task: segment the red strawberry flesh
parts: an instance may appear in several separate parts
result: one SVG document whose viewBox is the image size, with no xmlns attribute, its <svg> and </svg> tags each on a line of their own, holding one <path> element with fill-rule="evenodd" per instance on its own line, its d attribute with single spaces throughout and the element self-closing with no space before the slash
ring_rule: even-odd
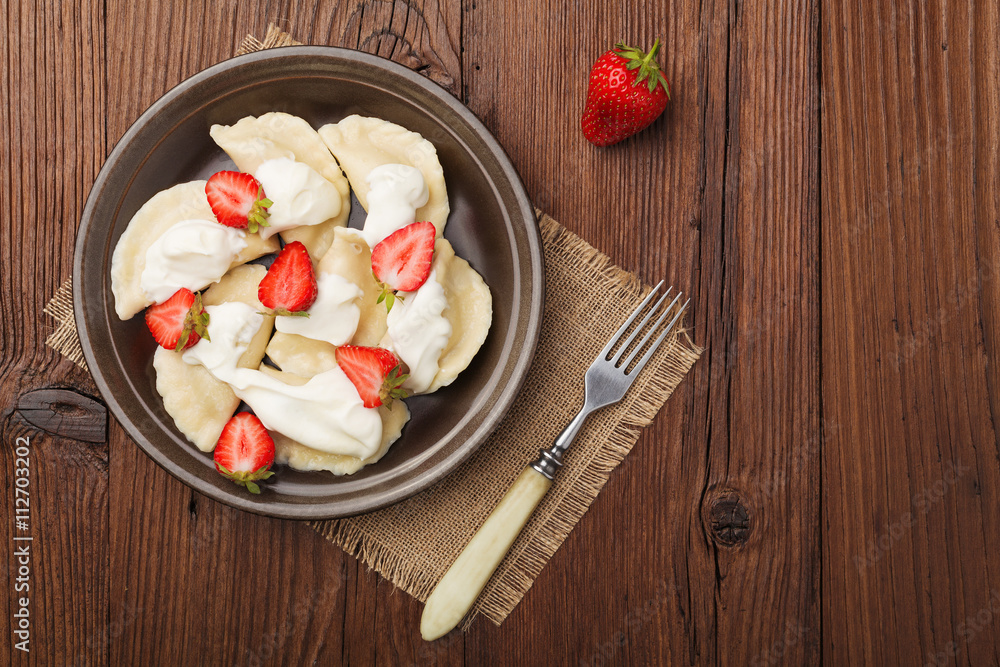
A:
<svg viewBox="0 0 1000 667">
<path fill-rule="evenodd" d="M 336 355 L 338 365 L 356 387 L 365 407 L 372 408 L 388 403 L 395 398 L 404 398 L 409 394 L 400 386 L 409 377 L 401 373 L 400 362 L 392 352 L 383 348 L 345 345 L 337 348 Z"/>
<path fill-rule="evenodd" d="M 376 279 L 383 283 L 391 290 L 407 292 L 416 290 L 426 281 L 431 271 L 436 230 L 431 222 L 415 222 L 394 232 L 376 245 L 372 252 L 372 268 Z"/>
<path fill-rule="evenodd" d="M 273 204 L 266 198 L 262 186 L 252 175 L 235 171 L 221 171 L 212 175 L 206 184 L 206 196 L 216 218 L 221 224 L 236 228 L 248 228 L 251 233 L 256 232 L 259 226 L 269 226 L 266 220 L 268 215 L 267 208 Z"/>
<path fill-rule="evenodd" d="M 180 351 L 194 345 L 203 337 L 207 337 L 207 328 L 209 321 L 208 313 L 203 310 L 200 294 L 196 295 L 188 289 L 182 288 L 165 301 L 147 308 L 145 319 L 147 326 L 158 344 L 165 348 Z"/>
<path fill-rule="evenodd" d="M 264 278 L 260 282 L 258 290 L 258 298 L 265 307 L 273 310 L 278 314 L 291 314 L 308 310 L 315 301 L 318 293 L 318 286 L 312 263 L 307 250 L 301 242 L 296 241 L 286 245 L 275 259 Z"/>
<path fill-rule="evenodd" d="M 233 416 L 225 426 L 216 445 L 214 456 L 215 467 L 222 475 L 234 481 L 237 485 L 244 486 L 253 493 L 259 493 L 259 488 L 256 482 L 270 477 L 275 473 L 268 471 L 274 460 L 275 450 L 273 439 L 259 419 L 253 413 L 241 412 Z"/>
</svg>

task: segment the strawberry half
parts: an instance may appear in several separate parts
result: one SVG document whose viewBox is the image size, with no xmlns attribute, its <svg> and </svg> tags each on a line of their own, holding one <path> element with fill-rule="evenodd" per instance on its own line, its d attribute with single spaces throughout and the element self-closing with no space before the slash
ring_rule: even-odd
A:
<svg viewBox="0 0 1000 667">
<path fill-rule="evenodd" d="M 233 416 L 224 427 L 214 451 L 214 460 L 216 468 L 222 475 L 234 481 L 237 485 L 246 487 L 251 493 L 259 494 L 260 490 L 257 481 L 267 479 L 275 474 L 268 470 L 273 463 L 275 454 L 275 446 L 272 438 L 262 423 L 253 413 L 241 412 Z"/>
<path fill-rule="evenodd" d="M 209 315 L 204 309 L 200 293 L 196 295 L 186 288 L 182 288 L 165 301 L 151 306 L 146 310 L 145 319 L 148 328 L 159 345 L 179 352 L 194 345 L 203 337 L 210 341 L 208 334 Z"/>
<path fill-rule="evenodd" d="M 337 348 L 336 354 L 337 363 L 354 385 L 367 408 L 373 408 L 384 404 L 388 405 L 394 398 L 405 398 L 410 394 L 400 386 L 410 376 L 401 373 L 400 362 L 392 352 L 383 348 L 345 345 Z"/>
<path fill-rule="evenodd" d="M 266 198 L 261 184 L 250 174 L 233 171 L 221 171 L 212 175 L 208 180 L 205 188 L 208 201 L 218 221 L 222 224 L 234 228 L 247 229 L 251 233 L 257 232 L 259 227 L 268 225 L 267 219 L 268 215 L 267 208 L 273 205 L 272 201 Z"/>
<path fill-rule="evenodd" d="M 434 225 L 429 222 L 415 222 L 394 232 L 376 245 L 372 252 L 371 259 L 373 273 L 382 290 L 376 302 L 386 302 L 387 311 L 391 309 L 395 299 L 399 297 L 394 292 L 409 292 L 417 289 L 426 282 L 431 270 L 436 232 Z"/>
<path fill-rule="evenodd" d="M 585 109 L 581 119 L 581 128 L 585 137 L 596 146 L 604 146 L 616 143 L 645 129 L 663 112 L 670 97 L 669 84 L 655 59 L 660 46 L 658 38 L 648 54 L 636 48 L 619 43 L 600 57 L 591 69 Z"/>
<path fill-rule="evenodd" d="M 304 311 L 311 307 L 318 295 L 318 286 L 311 259 L 306 248 L 301 242 L 295 241 L 284 246 L 259 284 L 258 297 L 261 303 L 278 315 L 296 315 L 309 316 Z"/>
</svg>

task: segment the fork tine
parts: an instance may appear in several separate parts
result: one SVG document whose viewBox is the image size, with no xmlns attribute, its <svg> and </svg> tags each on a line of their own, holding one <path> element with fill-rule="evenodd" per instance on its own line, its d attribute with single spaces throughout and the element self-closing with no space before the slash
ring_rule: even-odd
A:
<svg viewBox="0 0 1000 667">
<path fill-rule="evenodd" d="M 653 326 L 649 327 L 648 331 L 640 344 L 636 346 L 625 362 L 621 366 L 623 373 L 653 336 L 683 295 L 681 291 L 663 311 Z M 654 311 L 650 313 L 650 319 L 653 314 L 660 311 Z M 645 326 L 645 321 L 642 326 Z"/>
<path fill-rule="evenodd" d="M 646 315 L 635 328 L 626 341 L 622 344 L 617 353 L 613 358 L 608 361 L 616 365 L 619 360 L 637 337 L 643 332 L 647 325 L 658 312 L 659 314 L 662 304 L 668 299 L 671 287 L 670 287 L 650 309 Z M 679 294 L 674 300 L 674 304 L 680 296 Z"/>
<path fill-rule="evenodd" d="M 637 364 L 630 375 L 634 377 L 639 373 L 652 356 L 683 314 L 691 300 L 689 298 L 680 308 L 675 316 L 659 337 Z M 623 367 L 628 368 L 626 363 Z M 641 345 L 637 351 L 641 349 Z"/>
<path fill-rule="evenodd" d="M 627 330 L 631 324 L 645 307 L 654 297 L 665 281 L 661 280 L 650 292 L 637 307 L 619 329 L 610 339 L 606 346 L 602 350 L 598 356 L 599 359 L 606 359 L 614 345 Z M 667 288 L 667 294 L 672 288 L 672 286 Z"/>
</svg>

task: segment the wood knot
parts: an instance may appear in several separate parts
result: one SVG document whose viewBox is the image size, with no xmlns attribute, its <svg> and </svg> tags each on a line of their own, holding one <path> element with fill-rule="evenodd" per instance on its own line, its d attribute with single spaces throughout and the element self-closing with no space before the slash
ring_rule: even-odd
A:
<svg viewBox="0 0 1000 667">
<path fill-rule="evenodd" d="M 91 443 L 104 443 L 107 439 L 107 409 L 103 403 L 76 391 L 68 389 L 46 388 L 28 392 L 22 395 L 18 401 L 17 410 L 28 423 L 48 433 L 70 439 Z"/>
<path fill-rule="evenodd" d="M 460 61 L 446 28 L 447 22 L 436 7 L 427 8 L 433 12 L 430 16 L 426 16 L 423 8 L 414 6 L 403 0 L 367 0 L 360 3 L 348 19 L 342 38 L 342 44 L 349 45 L 356 42 L 356 49 L 388 58 L 424 75 L 448 90 L 454 95 L 459 95 L 457 79 L 461 71 Z"/>
<path fill-rule="evenodd" d="M 718 543 L 725 546 L 734 546 L 743 544 L 747 541 L 751 528 L 751 520 L 750 513 L 737 491 L 729 490 L 718 494 L 711 503 L 709 507 L 709 521 L 713 538 Z"/>
</svg>

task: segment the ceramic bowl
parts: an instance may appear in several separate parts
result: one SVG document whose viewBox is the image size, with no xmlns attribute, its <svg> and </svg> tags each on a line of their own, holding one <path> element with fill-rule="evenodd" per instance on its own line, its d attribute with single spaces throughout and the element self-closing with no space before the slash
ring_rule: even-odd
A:
<svg viewBox="0 0 1000 667">
<path fill-rule="evenodd" d="M 363 513 L 398 502 L 436 483 L 472 454 L 499 423 L 515 399 L 533 356 L 539 330 L 543 299 L 543 258 L 535 215 L 514 168 L 495 139 L 467 108 L 437 84 L 391 61 L 355 51 L 326 47 L 287 47 L 235 57 L 188 78 L 152 105 L 123 136 L 100 172 L 85 207 L 77 241 L 74 268 L 75 316 L 87 364 L 109 408 L 138 446 L 171 474 L 205 495 L 243 510 L 285 518 L 327 518 Z M 445 174 L 451 209 L 445 236 L 484 278 L 492 291 L 494 315 L 489 337 L 469 367 L 452 384 L 434 394 L 406 399 L 413 416 L 385 458 L 351 476 L 300 472 L 280 466 L 260 496 L 251 495 L 215 472 L 211 455 L 200 452 L 178 432 L 156 392 L 152 360 L 155 345 L 140 314 L 123 323 L 115 315 L 109 275 L 110 255 L 134 212 L 155 193 L 178 183 L 204 178 L 233 164 L 208 136 L 214 123 L 232 124 L 244 116 L 280 111 L 303 117 L 316 128 L 354 113 L 383 118 L 420 133 L 436 146 Z M 361 227 L 365 213 L 354 199 L 349 226 Z"/>
</svg>

